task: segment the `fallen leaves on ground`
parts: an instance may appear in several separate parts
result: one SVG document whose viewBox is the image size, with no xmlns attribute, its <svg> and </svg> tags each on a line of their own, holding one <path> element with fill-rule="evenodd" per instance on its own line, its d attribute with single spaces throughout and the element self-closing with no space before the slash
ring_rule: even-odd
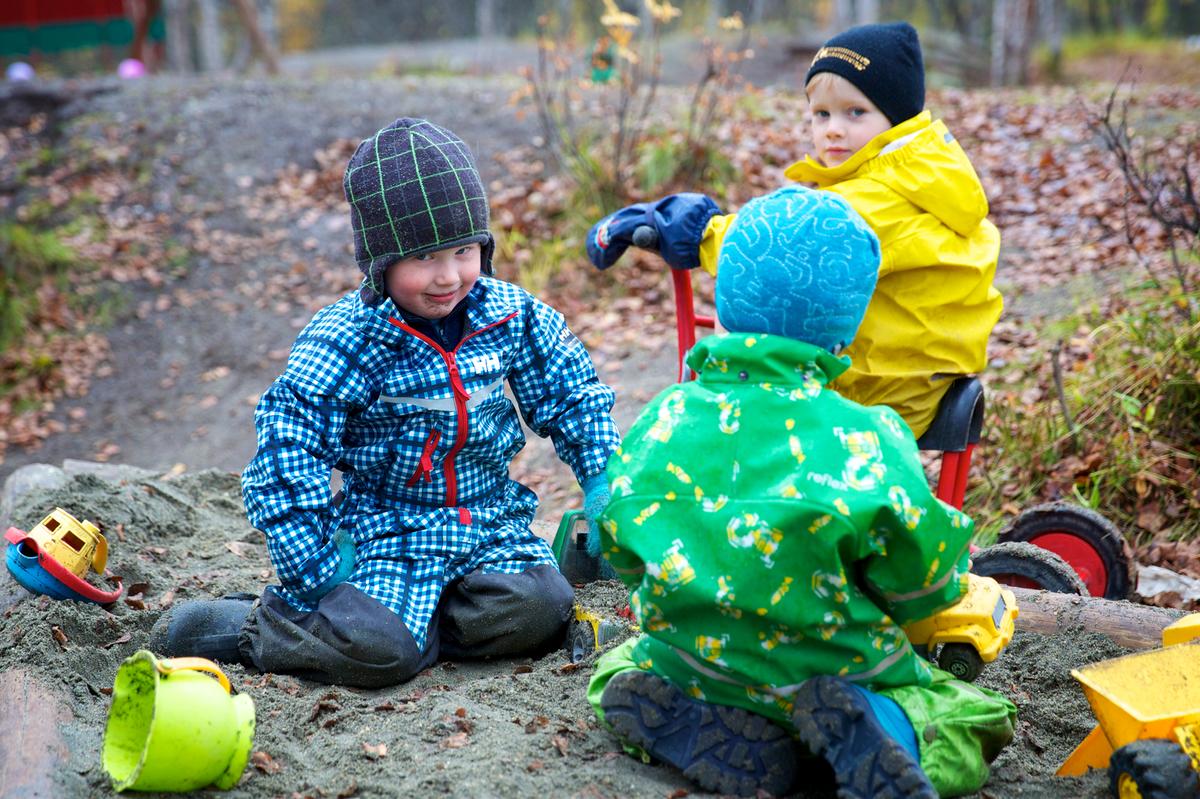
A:
<svg viewBox="0 0 1200 799">
<path fill-rule="evenodd" d="M 26 126 L 0 130 L 0 184 L 16 184 L 17 170 L 24 170 L 20 195 L 0 192 L 0 210 L 32 225 L 35 206 L 79 221 L 62 238 L 90 268 L 69 270 L 64 284 L 48 278 L 39 290 L 21 343 L 0 354 L 0 383 L 12 388 L 0 398 L 0 464 L 8 447 L 33 449 L 82 417 L 56 418 L 58 401 L 86 396 L 92 381 L 111 374 L 109 343 L 89 326 L 88 304 L 113 285 L 152 287 L 155 296 L 135 307 L 138 317 L 156 318 L 206 302 L 216 314 L 246 305 L 301 320 L 358 285 L 360 275 L 352 265 L 349 219 L 341 188 L 342 169 L 357 142 L 339 138 L 316 150 L 307 163 L 291 164 L 265 183 L 246 182 L 235 196 L 215 200 L 196 196 L 180 185 L 175 214 L 158 213 L 140 173 L 154 149 L 143 127 L 101 122 L 72 150 L 57 149 L 52 162 L 29 170 L 30 157 L 45 145 L 49 119 L 37 114 Z M 1048 88 L 1033 101 L 1023 91 L 931 91 L 927 103 L 964 145 L 988 193 L 992 219 L 1005 241 L 997 279 L 1016 304 L 1070 290 L 1075 281 L 1106 281 L 1137 268 L 1163 270 L 1164 230 L 1135 215 L 1127 242 L 1124 182 L 1109 153 L 1088 128 L 1088 107 L 1098 107 L 1105 95 Z M 636 350 L 674 348 L 674 308 L 668 270 L 658 257 L 633 250 L 606 273 L 589 266 L 578 238 L 592 220 L 571 219 L 571 183 L 548 169 L 537 149 L 517 145 L 499 157 L 502 177 L 488 186 L 497 239 L 520 242 L 497 267 L 499 276 L 520 282 L 532 279 L 533 242 L 564 241 L 566 254 L 538 294 L 563 312 L 618 390 L 623 362 Z M 782 171 L 806 152 L 805 101 L 793 92 L 758 91 L 753 112 L 732 113 L 717 126 L 714 136 L 740 176 L 718 200 L 726 211 L 787 182 Z M 1009 313 L 996 328 L 989 351 L 991 362 L 1016 366 L 1014 383 L 990 385 L 989 401 L 1021 408 L 1048 401 L 1049 379 L 1020 382 L 1021 373 L 1048 374 L 1035 313 Z M 1145 139 L 1149 151 L 1177 155 L 1196 138 L 1200 92 L 1194 88 L 1141 86 L 1130 110 L 1158 120 Z M 1189 508 L 1155 501 L 1153 473 L 1180 480 L 1194 477 L 1193 465 L 1177 458 L 1146 476 L 1136 523 L 1151 534 L 1170 529 L 1173 518 Z M 576 489 L 561 477 L 517 460 L 512 474 L 533 488 L 548 507 L 563 507 Z M 1053 470 L 1049 491 L 1066 495 L 1099 466 L 1092 452 L 1067 455 Z M 225 292 L 186 291 L 176 283 L 178 272 L 200 261 L 231 272 Z M 1087 331 L 1068 338 L 1058 358 L 1067 374 L 1085 369 L 1093 356 Z M 694 274 L 698 310 L 712 312 L 712 280 Z M 121 454 L 118 441 L 92 442 L 94 459 L 110 460 Z M 229 365 L 207 369 L 198 380 L 215 388 L 231 373 Z M 262 253 L 281 269 L 245 269 L 247 252 Z M 183 367 L 174 363 L 163 376 L 164 388 L 176 385 Z M 230 205 L 242 222 L 235 231 L 227 220 Z M 216 391 L 196 401 L 216 405 Z M 85 214 L 69 210 L 86 197 Z"/>
</svg>

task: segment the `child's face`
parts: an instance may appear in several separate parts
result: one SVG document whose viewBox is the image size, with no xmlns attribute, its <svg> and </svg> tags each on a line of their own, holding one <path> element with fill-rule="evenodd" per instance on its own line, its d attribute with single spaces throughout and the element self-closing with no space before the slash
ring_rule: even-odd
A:
<svg viewBox="0 0 1200 799">
<path fill-rule="evenodd" d="M 388 294 L 399 308 L 427 319 L 439 319 L 447 316 L 469 292 L 478 278 L 481 268 L 481 246 L 474 243 L 401 259 L 387 268 L 384 278 Z"/>
<path fill-rule="evenodd" d="M 846 79 L 832 73 L 817 73 L 809 83 L 807 88 L 812 126 L 813 143 L 818 160 L 826 167 L 836 166 L 844 162 L 876 136 L 893 127 L 887 117 L 858 89 Z"/>
</svg>

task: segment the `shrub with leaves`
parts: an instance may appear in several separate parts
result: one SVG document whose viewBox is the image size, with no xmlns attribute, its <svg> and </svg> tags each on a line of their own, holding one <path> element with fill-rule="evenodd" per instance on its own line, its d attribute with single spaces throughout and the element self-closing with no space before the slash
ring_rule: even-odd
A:
<svg viewBox="0 0 1200 799">
<path fill-rule="evenodd" d="M 988 541 L 1011 516 L 1037 503 L 1065 498 L 1095 509 L 1113 521 L 1134 545 L 1158 538 L 1182 539 L 1200 537 L 1200 322 L 1182 323 L 1167 293 L 1152 284 L 1114 300 L 1098 314 L 1099 324 L 1083 323 L 1073 334 L 1058 342 L 1036 344 L 1026 351 L 1029 362 L 1010 366 L 990 394 L 985 439 L 976 457 L 985 479 L 974 486 L 965 504 L 980 524 L 981 538 Z"/>
<path fill-rule="evenodd" d="M 721 20 L 722 29 L 744 32 L 739 42 L 729 48 L 709 39 L 703 40 L 704 66 L 692 91 L 682 127 L 665 122 L 674 110 L 657 107 L 666 101 L 660 92 L 663 35 L 681 12 L 668 0 L 643 0 L 646 13 L 642 18 L 619 9 L 614 0 L 604 0 L 601 38 L 586 57 L 570 36 L 550 35 L 551 18 L 541 17 L 537 65 L 525 71 L 526 84 L 511 97 L 512 104 L 531 103 L 539 121 L 547 150 L 601 214 L 675 184 L 695 185 L 716 176 L 713 167 L 726 162 L 711 134 L 716 120 L 731 106 L 739 82 L 735 67 L 751 54 L 740 15 Z"/>
</svg>

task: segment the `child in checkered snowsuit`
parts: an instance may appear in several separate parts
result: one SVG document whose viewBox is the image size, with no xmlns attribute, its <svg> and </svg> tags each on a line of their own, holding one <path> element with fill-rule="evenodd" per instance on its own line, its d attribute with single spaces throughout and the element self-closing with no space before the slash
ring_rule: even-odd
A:
<svg viewBox="0 0 1200 799">
<path fill-rule="evenodd" d="M 822 757 L 833 768 L 839 797 L 947 797 L 975 792 L 986 782 L 990 763 L 1013 735 L 1016 708 L 996 693 L 956 680 L 914 652 L 900 625 L 927 617 L 959 600 L 965 587 L 973 521 L 931 495 L 912 434 L 895 411 L 885 406 L 863 407 L 827 387 L 850 363 L 840 352 L 851 344 L 875 285 L 880 253 L 877 237 L 843 197 L 792 186 L 746 204 L 724 240 L 715 293 L 717 315 L 730 334 L 702 339 L 688 357 L 698 379 L 667 389 L 648 404 L 609 463 L 612 499 L 600 519 L 601 549 L 631 591 L 630 605 L 643 633 L 601 656 L 588 691 L 599 716 L 626 744 L 676 768 L 708 790 L 745 795 L 820 787 L 820 772 L 797 755 Z"/>
<path fill-rule="evenodd" d="M 298 336 L 283 374 L 266 390 L 257 408 L 258 451 L 242 476 L 248 518 L 263 532 L 280 584 L 268 587 L 260 599 L 233 597 L 182 606 L 158 622 L 151 646 L 168 655 L 203 655 L 334 683 L 376 687 L 403 682 L 440 658 L 501 656 L 542 651 L 559 644 L 574 598 L 547 544 L 530 531 L 538 499 L 530 489 L 508 477 L 508 464 L 525 444 L 517 409 L 534 432 L 552 437 L 558 456 L 572 468 L 585 493 L 585 507 L 594 517 L 608 500 L 604 465 L 620 439 L 610 415 L 614 393 L 599 381 L 588 354 L 559 313 L 518 287 L 491 277 L 492 242 L 485 192 L 469 150 L 454 134 L 423 119 L 399 119 L 360 144 L 343 179 L 354 231 L 356 261 L 366 276 L 361 289 L 320 311 Z M 331 496 L 330 475 L 335 468 L 344 476 L 340 494 Z M 517 406 L 503 392 L 507 381 Z"/>
</svg>

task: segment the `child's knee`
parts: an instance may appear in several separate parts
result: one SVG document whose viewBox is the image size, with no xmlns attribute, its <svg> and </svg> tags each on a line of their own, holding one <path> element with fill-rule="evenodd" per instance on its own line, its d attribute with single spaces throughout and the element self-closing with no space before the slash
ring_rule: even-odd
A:
<svg viewBox="0 0 1200 799">
<path fill-rule="evenodd" d="M 292 673 L 330 683 L 372 688 L 403 683 L 433 663 L 437 651 L 419 648 L 411 632 L 398 616 L 376 600 L 349 584 L 341 584 L 321 600 L 317 610 L 299 613 L 268 591 L 248 623 L 246 637 L 255 666 L 264 671 Z"/>
<path fill-rule="evenodd" d="M 559 638 L 571 613 L 574 591 L 556 567 L 542 564 L 517 574 L 474 572 L 447 590 L 441 610 L 443 654 L 447 656 L 488 656 L 523 653 L 536 650 Z"/>
</svg>

